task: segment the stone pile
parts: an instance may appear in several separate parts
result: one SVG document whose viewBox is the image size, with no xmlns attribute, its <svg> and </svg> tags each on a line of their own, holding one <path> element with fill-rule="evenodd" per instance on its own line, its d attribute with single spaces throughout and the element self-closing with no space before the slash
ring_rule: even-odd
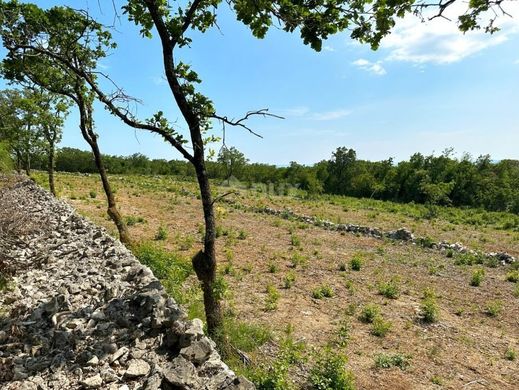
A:
<svg viewBox="0 0 519 390">
<path fill-rule="evenodd" d="M 213 341 L 206 337 L 200 320 L 188 321 L 183 311 L 167 294 L 149 269 L 141 264 L 119 241 L 113 239 L 102 229 L 76 214 L 70 206 L 55 199 L 35 184 L 27 180 L 0 192 L 0 208 L 12 215 L 29 216 L 33 227 L 28 233 L 9 239 L 0 228 L 0 257 L 11 260 L 16 271 L 9 288 L 0 294 L 0 388 L 5 390 L 92 389 L 124 390 L 189 389 L 221 390 L 255 389 L 247 379 L 237 377 L 220 359 Z"/>
<path fill-rule="evenodd" d="M 423 245 L 433 249 L 445 252 L 449 250 L 458 253 L 468 253 L 490 259 L 496 260 L 504 265 L 514 263 L 517 259 L 513 256 L 505 252 L 481 252 L 470 249 L 460 243 L 450 243 L 446 241 L 434 242 L 427 238 L 423 237 L 416 237 L 412 232 L 405 228 L 401 228 L 391 231 L 382 231 L 381 229 L 353 224 L 337 224 L 330 221 L 320 219 L 316 217 L 296 213 L 289 209 L 278 210 L 268 207 L 252 207 L 251 211 L 280 217 L 285 219 L 294 220 L 320 227 L 329 230 L 358 234 L 379 239 L 387 238 L 418 245 Z"/>
</svg>

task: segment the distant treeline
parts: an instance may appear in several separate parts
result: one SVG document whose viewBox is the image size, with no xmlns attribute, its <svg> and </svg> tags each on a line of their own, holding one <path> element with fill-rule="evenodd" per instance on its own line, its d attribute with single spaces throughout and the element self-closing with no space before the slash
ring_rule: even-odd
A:
<svg viewBox="0 0 519 390">
<path fill-rule="evenodd" d="M 439 156 L 415 154 L 408 160 L 395 164 L 392 159 L 374 162 L 357 159 L 354 149 L 340 147 L 333 154 L 330 160 L 324 160 L 312 166 L 306 166 L 293 162 L 287 167 L 249 162 L 242 153 L 233 148 L 220 155 L 216 162 L 208 162 L 207 169 L 212 179 L 228 180 L 232 177 L 251 185 L 255 183 L 273 184 L 275 188 L 287 188 L 282 184 L 289 184 L 313 194 L 326 193 L 404 202 L 411 202 L 440 205 L 480 207 L 489 210 L 519 213 L 519 160 L 504 160 L 495 162 L 487 155 L 472 159 L 468 154 L 459 159 L 452 157 L 452 150 L 448 150 Z M 187 162 L 175 160 L 150 159 L 140 153 L 125 157 L 105 155 L 104 159 L 108 171 L 113 174 L 142 174 L 175 175 L 187 178 L 195 176 L 192 166 Z M 57 154 L 56 167 L 57 171 L 89 173 L 95 173 L 96 169 L 91 153 L 71 148 L 61 148 Z M 46 169 L 46 159 L 42 156 L 33 156 L 33 166 L 37 169 Z"/>
</svg>

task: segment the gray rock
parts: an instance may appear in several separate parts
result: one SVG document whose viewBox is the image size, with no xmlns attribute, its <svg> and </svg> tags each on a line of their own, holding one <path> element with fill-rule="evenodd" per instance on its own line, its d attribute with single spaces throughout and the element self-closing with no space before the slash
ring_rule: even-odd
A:
<svg viewBox="0 0 519 390">
<path fill-rule="evenodd" d="M 101 387 L 103 383 L 103 380 L 99 374 L 98 373 L 97 375 L 87 378 L 80 382 L 81 385 L 86 389 L 96 389 Z"/>
<path fill-rule="evenodd" d="M 139 377 L 146 376 L 150 373 L 151 368 L 149 364 L 145 361 L 141 359 L 132 359 L 134 360 L 130 360 L 128 368 L 125 373 L 125 376 L 129 378 L 135 378 Z"/>
</svg>

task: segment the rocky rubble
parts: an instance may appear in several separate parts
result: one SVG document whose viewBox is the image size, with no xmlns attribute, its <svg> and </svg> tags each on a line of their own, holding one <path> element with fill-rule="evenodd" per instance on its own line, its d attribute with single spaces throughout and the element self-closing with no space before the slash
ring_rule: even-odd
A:
<svg viewBox="0 0 519 390">
<path fill-rule="evenodd" d="M 212 341 L 203 334 L 202 322 L 198 320 L 188 321 L 183 311 L 167 294 L 149 269 L 141 264 L 119 241 L 113 239 L 102 229 L 76 214 L 70 206 L 53 198 L 46 192 L 27 179 L 0 193 L 0 207 L 14 215 L 29 216 L 35 228 L 25 234 L 9 240 L 0 228 L 0 255 L 14 262 L 17 270 L 10 286 L 0 297 L 0 388 L 6 390 L 85 389 L 131 390 L 180 389 L 231 390 L 255 388 L 247 379 L 237 377 L 221 360 Z"/>
<path fill-rule="evenodd" d="M 438 242 L 434 242 L 424 237 L 415 237 L 413 233 L 406 228 L 402 228 L 391 231 L 383 231 L 377 228 L 356 225 L 354 224 L 338 224 L 311 216 L 294 213 L 291 209 L 278 210 L 268 207 L 251 208 L 251 211 L 261 213 L 277 216 L 286 219 L 295 220 L 330 230 L 353 233 L 380 239 L 386 238 L 399 241 L 407 242 L 412 244 L 423 245 L 435 250 L 445 251 L 449 250 L 459 253 L 468 253 L 499 261 L 502 265 L 514 263 L 517 259 L 513 256 L 505 252 L 479 252 L 468 248 L 460 243 L 451 243 L 444 241 Z"/>
</svg>

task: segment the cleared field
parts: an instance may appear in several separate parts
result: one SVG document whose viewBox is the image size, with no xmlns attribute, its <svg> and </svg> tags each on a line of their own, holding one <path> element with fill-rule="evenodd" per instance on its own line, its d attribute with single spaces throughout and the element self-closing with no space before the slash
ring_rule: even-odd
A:
<svg viewBox="0 0 519 390">
<path fill-rule="evenodd" d="M 510 214 L 409 205 L 336 197 L 304 200 L 289 196 L 270 196 L 253 190 L 237 189 L 238 193 L 217 204 L 219 270 L 224 281 L 229 334 L 232 344 L 252 359 L 250 364 L 243 364 L 238 355 L 229 358 L 229 364 L 266 388 L 302 387 L 309 377 L 314 381 L 333 371 L 333 358 L 346 355 L 358 389 L 402 389 L 459 388 L 515 389 L 519 380 L 519 286 L 519 273 L 510 266 L 488 267 L 417 246 L 336 232 L 267 215 L 244 211 L 238 205 L 283 207 L 337 222 L 362 224 L 388 230 L 405 226 L 420 235 L 453 242 L 460 241 L 474 249 L 505 251 L 517 257 L 519 253 L 518 217 Z M 116 196 L 136 244 L 135 254 L 152 267 L 178 301 L 185 305 L 191 316 L 204 316 L 195 276 L 190 269 L 189 258 L 199 249 L 203 230 L 201 208 L 195 183 L 164 177 L 116 176 L 111 178 L 117 191 Z M 57 184 L 60 195 L 93 221 L 115 232 L 113 225 L 106 217 L 103 193 L 97 176 L 58 174 Z M 35 178 L 44 185 L 45 175 L 37 173 Z M 230 191 L 224 187 L 215 189 L 221 194 Z"/>
</svg>

